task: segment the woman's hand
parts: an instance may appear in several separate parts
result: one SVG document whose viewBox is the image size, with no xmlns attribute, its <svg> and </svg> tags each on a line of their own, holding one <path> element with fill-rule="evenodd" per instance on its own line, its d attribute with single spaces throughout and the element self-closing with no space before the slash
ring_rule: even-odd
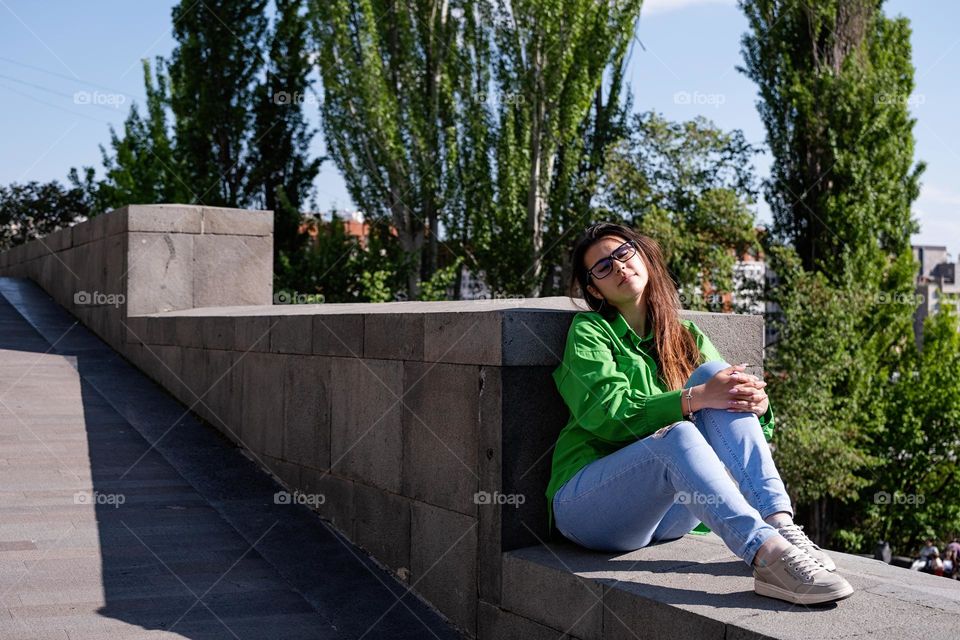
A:
<svg viewBox="0 0 960 640">
<path fill-rule="evenodd" d="M 693 396 L 693 412 L 702 408 L 713 408 L 739 412 L 751 412 L 761 416 L 767 411 L 768 400 L 763 388 L 767 384 L 755 376 L 745 373 L 746 365 L 741 364 L 729 367 L 718 372 L 704 384 L 694 387 Z"/>
<path fill-rule="evenodd" d="M 729 390 L 731 398 L 727 410 L 735 412 L 750 412 L 760 416 L 767 412 L 769 404 L 768 397 L 763 389 L 767 384 L 756 376 L 744 372 L 738 374 L 740 382 Z"/>
</svg>

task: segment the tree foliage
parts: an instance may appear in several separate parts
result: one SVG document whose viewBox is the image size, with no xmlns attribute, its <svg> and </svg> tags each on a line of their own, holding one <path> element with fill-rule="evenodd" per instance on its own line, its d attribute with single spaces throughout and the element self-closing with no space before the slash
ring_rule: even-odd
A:
<svg viewBox="0 0 960 640">
<path fill-rule="evenodd" d="M 894 391 L 890 383 L 913 339 L 910 319 L 916 306 L 888 301 L 912 300 L 915 268 L 910 249 L 910 234 L 917 229 L 910 212 L 923 164 L 914 165 L 913 121 L 907 108 L 914 81 L 907 19 L 886 17 L 880 0 L 819 0 L 805 4 L 784 0 L 742 0 L 751 30 L 743 37 L 744 72 L 757 83 L 760 95 L 759 109 L 774 162 L 765 189 L 775 220 L 766 253 L 781 282 L 769 295 L 779 310 L 770 318 L 780 335 L 769 351 L 770 392 L 782 410 L 778 413 L 777 458 L 815 539 L 863 543 L 862 532 L 852 529 L 868 507 L 859 491 L 872 483 L 874 467 L 887 459 L 890 434 L 900 429 L 886 407 Z"/>
<path fill-rule="evenodd" d="M 724 132 L 702 116 L 687 122 L 673 123 L 652 111 L 631 117 L 627 137 L 610 150 L 599 198 L 601 216 L 626 222 L 658 240 L 663 248 L 668 267 L 677 282 L 685 308 L 718 310 L 723 306 L 718 297 L 701 295 L 708 285 L 714 293 L 734 291 L 733 266 L 740 256 L 759 249 L 754 215 L 749 206 L 755 204 L 757 189 L 752 159 L 756 151 L 739 130 Z"/>
</svg>

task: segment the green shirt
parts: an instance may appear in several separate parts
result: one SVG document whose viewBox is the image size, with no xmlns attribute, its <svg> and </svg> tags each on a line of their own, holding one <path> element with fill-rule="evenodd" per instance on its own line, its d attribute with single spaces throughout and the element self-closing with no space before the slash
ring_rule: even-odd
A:
<svg viewBox="0 0 960 640">
<path fill-rule="evenodd" d="M 552 500 L 559 488 L 586 465 L 654 432 L 665 426 L 685 419 L 681 411 L 680 390 L 668 390 L 658 375 L 657 366 L 652 354 L 654 342 L 652 330 L 643 338 L 639 337 L 619 313 L 611 323 L 596 311 L 576 313 L 569 329 L 563 359 L 552 375 L 558 389 L 571 412 L 570 419 L 559 435 L 554 449 L 551 478 L 546 492 L 550 527 L 553 521 Z M 680 320 L 694 337 L 703 362 L 724 360 L 706 335 L 690 320 Z M 774 426 L 772 407 L 759 419 L 765 439 L 770 440 Z M 701 532 L 710 531 L 702 524 L 696 529 Z"/>
</svg>

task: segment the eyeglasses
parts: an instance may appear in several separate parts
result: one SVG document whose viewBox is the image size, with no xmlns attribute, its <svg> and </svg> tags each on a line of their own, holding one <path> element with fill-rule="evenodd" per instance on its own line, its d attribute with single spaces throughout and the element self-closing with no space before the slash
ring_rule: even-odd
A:
<svg viewBox="0 0 960 640">
<path fill-rule="evenodd" d="M 613 260 L 615 259 L 623 264 L 637 253 L 637 247 L 634 241 L 627 241 L 621 245 L 608 256 L 598 261 L 593 266 L 588 272 L 588 275 L 596 279 L 601 279 L 610 274 L 613 270 Z"/>
</svg>

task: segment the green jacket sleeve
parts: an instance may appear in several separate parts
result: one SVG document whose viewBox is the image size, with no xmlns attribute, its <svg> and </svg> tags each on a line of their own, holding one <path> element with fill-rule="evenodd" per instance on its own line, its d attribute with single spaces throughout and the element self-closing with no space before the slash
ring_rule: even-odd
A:
<svg viewBox="0 0 960 640">
<path fill-rule="evenodd" d="M 611 443 L 627 443 L 641 438 L 669 424 L 683 419 L 680 404 L 680 390 L 663 393 L 631 387 L 628 378 L 616 368 L 608 338 L 599 327 L 587 319 L 578 318 L 571 324 L 563 361 L 553 374 L 558 389 L 579 426 L 591 432 L 595 437 Z"/>
<path fill-rule="evenodd" d="M 707 335 L 700 330 L 693 322 L 689 322 L 688 326 L 697 343 L 699 349 L 704 358 L 704 362 L 725 360 L 712 343 Z M 768 402 L 768 408 L 764 415 L 758 417 L 764 434 L 765 440 L 769 442 L 772 438 L 775 423 L 772 407 L 772 403 Z"/>
</svg>

